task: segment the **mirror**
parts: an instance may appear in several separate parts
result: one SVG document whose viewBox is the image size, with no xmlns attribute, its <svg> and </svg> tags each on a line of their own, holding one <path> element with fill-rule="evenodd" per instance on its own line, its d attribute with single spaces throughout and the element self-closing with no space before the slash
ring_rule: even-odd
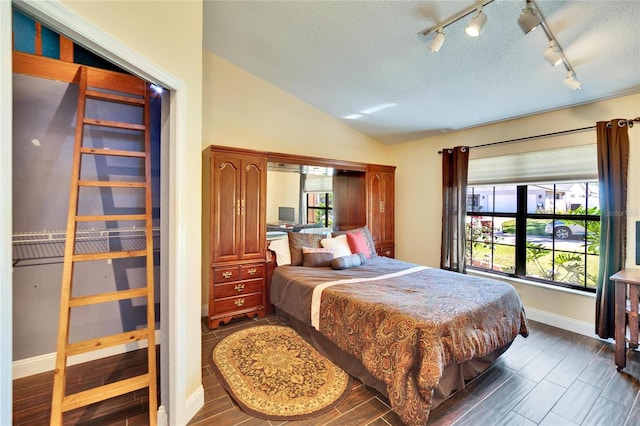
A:
<svg viewBox="0 0 640 426">
<path fill-rule="evenodd" d="M 314 232 L 310 229 L 305 231 L 305 228 L 324 227 L 324 217 L 329 214 L 327 229 L 337 231 L 366 225 L 366 185 L 365 174 L 368 164 L 322 158 L 268 153 L 267 174 L 266 219 L 268 232 L 287 230 L 286 216 L 280 216 L 281 212 L 286 215 L 293 207 L 295 221 L 293 231 Z M 307 192 L 314 192 L 314 197 L 303 196 Z M 330 192 L 331 198 L 320 198 Z M 311 204 L 311 208 L 307 209 L 307 203 Z M 330 210 L 325 207 L 331 205 Z"/>
<path fill-rule="evenodd" d="M 303 231 L 321 227 L 322 232 L 328 232 L 333 223 L 333 212 L 332 177 L 335 169 L 329 167 L 292 164 L 279 162 L 268 162 L 267 173 L 267 198 L 266 209 L 267 231 L 272 233 L 281 230 Z"/>
</svg>

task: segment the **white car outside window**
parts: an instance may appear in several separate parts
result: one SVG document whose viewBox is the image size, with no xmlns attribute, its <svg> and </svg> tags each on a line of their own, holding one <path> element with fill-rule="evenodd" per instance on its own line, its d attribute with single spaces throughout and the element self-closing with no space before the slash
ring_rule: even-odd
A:
<svg viewBox="0 0 640 426">
<path fill-rule="evenodd" d="M 548 223 L 545 228 L 545 234 L 554 234 L 557 239 L 566 239 L 570 238 L 574 235 L 584 235 L 586 230 L 583 226 L 574 223 L 570 223 L 560 220 L 556 220 L 556 221 Z"/>
</svg>

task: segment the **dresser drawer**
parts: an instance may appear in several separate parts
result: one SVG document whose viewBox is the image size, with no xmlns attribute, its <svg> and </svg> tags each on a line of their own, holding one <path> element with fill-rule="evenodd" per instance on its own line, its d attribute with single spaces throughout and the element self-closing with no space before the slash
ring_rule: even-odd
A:
<svg viewBox="0 0 640 426">
<path fill-rule="evenodd" d="M 218 283 L 237 281 L 240 279 L 240 270 L 238 266 L 233 266 L 229 267 L 217 267 L 213 268 L 213 282 L 217 284 Z"/>
<path fill-rule="evenodd" d="M 390 258 L 394 258 L 394 247 L 392 246 L 384 246 L 380 247 L 376 247 L 376 253 L 380 256 L 382 256 Z"/>
<path fill-rule="evenodd" d="M 259 309 L 264 310 L 263 301 L 263 294 L 261 291 L 260 293 L 256 293 L 214 300 L 214 310 L 216 315 L 219 315 L 230 312 L 251 310 L 255 310 Z"/>
<path fill-rule="evenodd" d="M 263 292 L 263 278 L 258 278 L 253 280 L 246 280 L 223 284 L 218 284 L 214 286 L 214 301 L 223 298 L 237 296 L 244 294 Z"/>
<path fill-rule="evenodd" d="M 243 280 L 255 278 L 260 278 L 264 276 L 264 264 L 254 264 L 252 265 L 244 265 L 240 267 L 240 280 Z"/>
</svg>

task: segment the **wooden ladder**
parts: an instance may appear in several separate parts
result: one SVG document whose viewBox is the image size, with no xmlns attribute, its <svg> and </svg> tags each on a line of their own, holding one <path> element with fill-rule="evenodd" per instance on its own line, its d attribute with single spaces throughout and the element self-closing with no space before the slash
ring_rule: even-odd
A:
<svg viewBox="0 0 640 426">
<path fill-rule="evenodd" d="M 50 425 L 63 425 L 63 414 L 68 411 L 148 387 L 149 415 L 149 425 L 155 425 L 157 413 L 156 355 L 155 334 L 152 207 L 150 145 L 150 100 L 149 85 L 141 79 L 121 74 L 80 66 L 78 108 L 72 169 L 61 294 L 56 364 L 54 376 Z M 148 364 L 147 373 L 67 395 L 66 390 L 66 373 L 68 357 L 109 347 L 144 340 L 148 340 L 147 351 Z M 113 335 L 69 343 L 71 308 L 82 307 L 108 302 L 120 301 L 146 296 L 146 327 Z M 146 282 L 144 287 L 73 297 L 73 285 L 74 265 L 78 262 L 85 262 L 127 258 L 146 257 Z M 77 254 L 76 245 L 77 226 L 79 222 L 104 222 L 117 223 L 121 221 L 145 221 L 145 248 L 140 250 L 110 251 Z M 79 199 L 82 187 L 107 188 L 126 188 L 140 192 L 144 188 L 144 214 L 78 215 Z M 96 180 L 82 180 L 81 164 L 83 155 L 101 156 L 134 157 L 144 162 L 144 181 L 129 182 Z M 144 151 L 135 151 L 83 146 L 85 126 L 107 127 L 144 133 Z M 86 117 L 87 98 L 108 102 L 136 106 L 144 109 L 142 125 Z"/>
</svg>

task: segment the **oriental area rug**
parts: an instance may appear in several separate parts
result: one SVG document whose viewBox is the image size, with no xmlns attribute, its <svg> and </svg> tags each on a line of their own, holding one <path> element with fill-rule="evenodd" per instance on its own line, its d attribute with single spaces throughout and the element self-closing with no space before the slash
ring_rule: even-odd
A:
<svg viewBox="0 0 640 426">
<path fill-rule="evenodd" d="M 222 384 L 243 410 L 254 417 L 272 420 L 299 420 L 313 417 L 331 410 L 348 394 L 351 388 L 351 377 L 319 353 L 290 327 L 275 325 L 263 325 L 240 330 L 226 337 L 217 344 L 212 353 L 212 365 Z"/>
</svg>

